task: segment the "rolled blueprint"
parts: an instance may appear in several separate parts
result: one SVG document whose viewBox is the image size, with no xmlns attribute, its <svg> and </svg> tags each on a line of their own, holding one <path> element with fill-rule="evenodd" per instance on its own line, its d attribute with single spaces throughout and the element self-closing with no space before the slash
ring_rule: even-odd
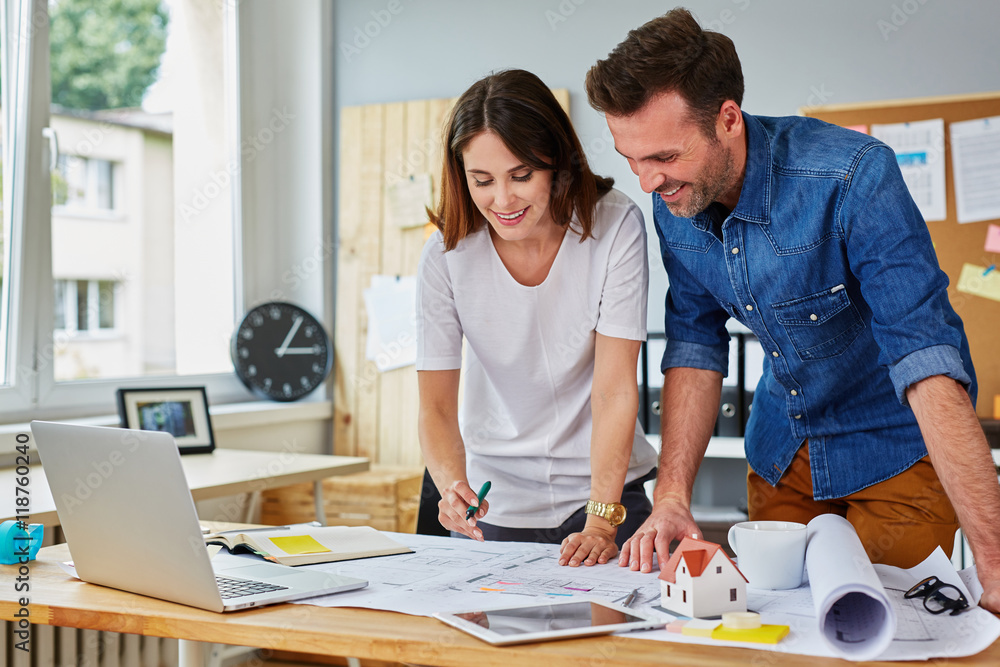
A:
<svg viewBox="0 0 1000 667">
<path fill-rule="evenodd" d="M 828 646 L 840 657 L 857 661 L 874 659 L 889 647 L 896 630 L 896 614 L 853 526 L 845 518 L 832 514 L 823 514 L 809 522 L 806 552 L 806 566 L 820 632 Z"/>
</svg>

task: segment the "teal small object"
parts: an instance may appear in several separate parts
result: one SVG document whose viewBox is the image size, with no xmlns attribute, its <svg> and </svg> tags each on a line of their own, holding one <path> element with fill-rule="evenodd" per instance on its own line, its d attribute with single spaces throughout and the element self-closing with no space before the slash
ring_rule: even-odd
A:
<svg viewBox="0 0 1000 667">
<path fill-rule="evenodd" d="M 8 520 L 0 523 L 0 564 L 22 564 L 35 559 L 44 537 L 44 524 L 25 524 L 19 521 Z"/>
<path fill-rule="evenodd" d="M 466 516 L 466 521 L 472 518 L 478 510 L 491 487 L 491 481 L 485 481 L 477 495 L 478 502 L 477 506 L 469 505 Z"/>
</svg>

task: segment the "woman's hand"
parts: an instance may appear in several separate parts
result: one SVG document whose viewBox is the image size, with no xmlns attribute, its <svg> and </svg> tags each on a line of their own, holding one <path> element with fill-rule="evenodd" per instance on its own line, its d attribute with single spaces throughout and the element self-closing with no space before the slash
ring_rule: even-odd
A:
<svg viewBox="0 0 1000 667">
<path fill-rule="evenodd" d="M 478 505 L 478 497 L 475 491 L 465 481 L 455 480 L 441 493 L 442 498 L 439 504 L 439 521 L 445 529 L 461 533 L 475 540 L 484 541 L 482 531 L 476 527 L 476 521 L 484 517 L 488 511 L 489 503 L 485 499 L 473 517 L 467 520 L 465 517 L 469 507 Z"/>
<path fill-rule="evenodd" d="M 588 566 L 607 563 L 619 552 L 615 542 L 616 529 L 610 527 L 606 528 L 592 525 L 586 525 L 581 533 L 573 533 L 562 541 L 558 565 L 579 566 L 581 563 Z"/>
</svg>

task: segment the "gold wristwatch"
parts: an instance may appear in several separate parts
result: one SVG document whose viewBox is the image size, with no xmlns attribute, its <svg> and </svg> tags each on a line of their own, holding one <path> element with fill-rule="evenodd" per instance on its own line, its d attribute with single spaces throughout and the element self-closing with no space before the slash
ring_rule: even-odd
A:
<svg viewBox="0 0 1000 667">
<path fill-rule="evenodd" d="M 591 500 L 589 500 L 585 508 L 585 513 L 595 515 L 603 518 L 609 522 L 612 526 L 617 526 L 623 523 L 627 514 L 625 506 L 619 503 L 608 503 Z"/>
</svg>

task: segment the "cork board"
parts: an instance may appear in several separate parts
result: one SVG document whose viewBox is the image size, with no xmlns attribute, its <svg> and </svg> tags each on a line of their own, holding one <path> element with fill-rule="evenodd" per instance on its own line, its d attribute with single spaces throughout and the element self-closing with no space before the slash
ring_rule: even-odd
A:
<svg viewBox="0 0 1000 667">
<path fill-rule="evenodd" d="M 994 396 L 1000 394 L 1000 302 L 958 291 L 956 287 L 963 265 L 967 263 L 988 267 L 1000 260 L 1000 256 L 986 252 L 984 247 L 989 223 L 998 224 L 998 220 L 961 224 L 957 222 L 949 127 L 949 123 L 1000 115 L 1000 92 L 970 95 L 907 99 L 858 104 L 811 107 L 801 110 L 802 114 L 843 126 L 882 124 L 919 121 L 941 118 L 945 123 L 945 159 L 947 214 L 946 220 L 927 223 L 941 267 L 950 278 L 949 295 L 952 304 L 964 323 L 979 384 L 977 413 L 980 418 L 992 418 Z"/>
<path fill-rule="evenodd" d="M 376 463 L 400 466 L 423 466 L 417 435 L 418 397 L 416 371 L 413 365 L 379 373 L 374 362 L 366 359 L 367 317 L 363 294 L 373 275 L 415 276 L 422 248 L 433 226 L 399 228 L 390 217 L 390 188 L 401 180 L 430 175 L 434 202 L 438 201 L 442 160 L 444 124 L 457 97 L 341 108 L 339 135 L 339 189 L 336 312 L 334 336 L 334 454 L 364 456 Z M 569 110 L 569 91 L 562 89 L 552 91 L 564 109 Z"/>
</svg>

